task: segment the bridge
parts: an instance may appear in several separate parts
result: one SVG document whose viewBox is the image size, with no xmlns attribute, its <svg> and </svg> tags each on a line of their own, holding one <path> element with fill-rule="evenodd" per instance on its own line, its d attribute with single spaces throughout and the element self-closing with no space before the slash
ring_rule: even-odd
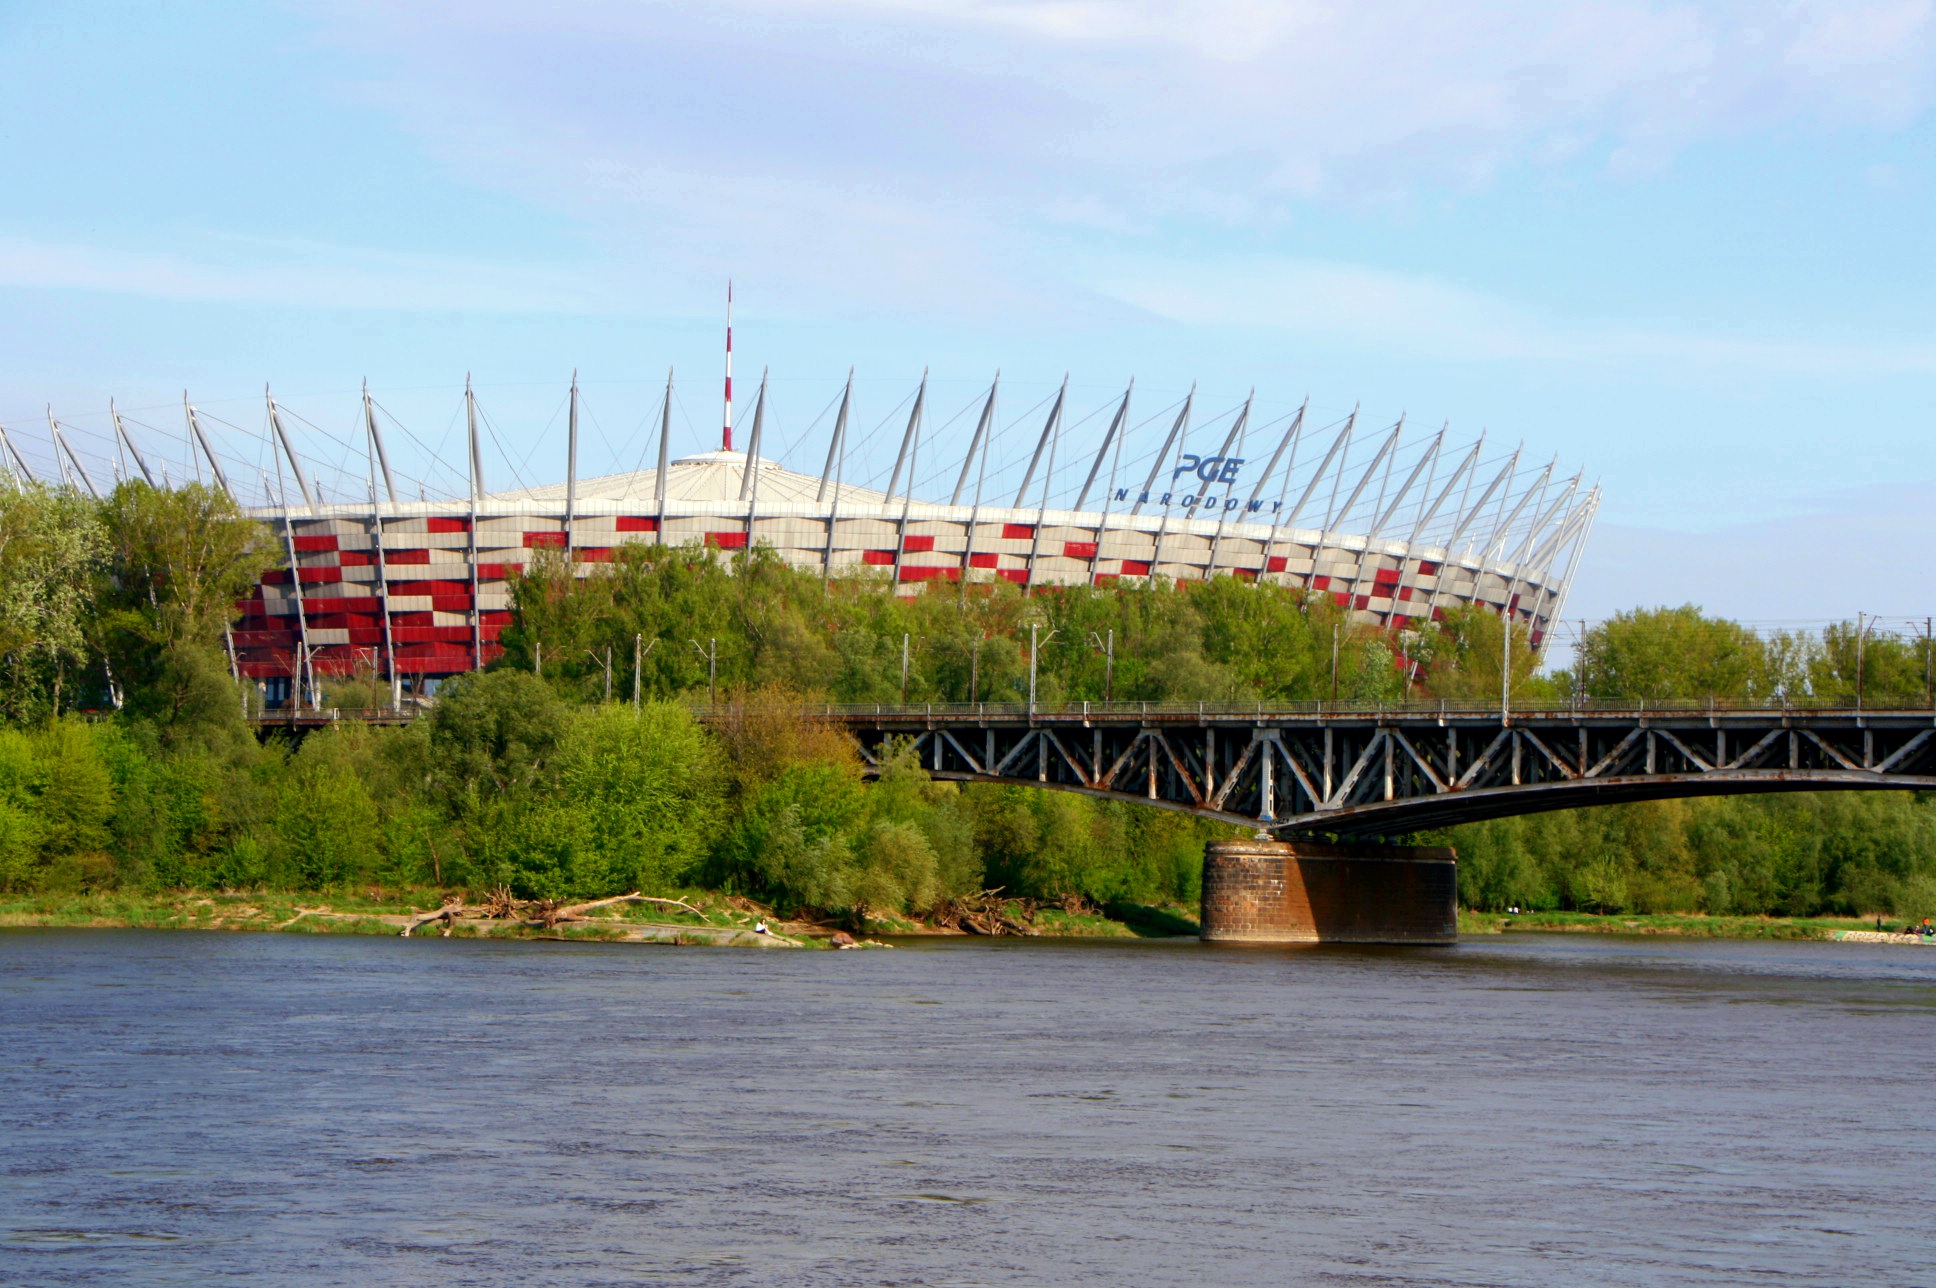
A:
<svg viewBox="0 0 1936 1288">
<path fill-rule="evenodd" d="M 1430 828 L 1511 815 L 1626 801 L 1781 791 L 1936 789 L 1936 711 L 1785 707 L 1740 709 L 1707 703 L 1593 704 L 1524 711 L 1446 703 L 1401 705 L 1080 703 L 1030 708 L 1025 705 L 832 706 L 821 714 L 852 731 L 875 772 L 896 744 L 907 745 L 932 778 L 1050 788 L 1174 809 L 1289 837 L 1391 838 Z"/>
<path fill-rule="evenodd" d="M 1139 703 L 840 705 L 804 708 L 802 714 L 842 726 L 854 736 L 869 770 L 878 775 L 896 755 L 911 757 L 931 778 L 1046 788 L 1170 809 L 1247 827 L 1254 840 L 1210 842 L 1206 847 L 1202 917 L 1204 938 L 1249 942 L 1353 942 L 1450 943 L 1457 939 L 1456 857 L 1450 849 L 1393 844 L 1414 832 L 1466 822 L 1589 805 L 1712 795 L 1831 790 L 1936 790 L 1936 709 L 1815 706 L 1736 707 L 1713 702 L 1583 703 L 1518 711 L 1491 704 Z M 260 730 L 291 737 L 346 721 L 404 723 L 419 713 L 410 708 L 376 710 L 274 710 L 257 716 Z M 731 708 L 700 706 L 699 719 L 723 718 Z"/>
</svg>

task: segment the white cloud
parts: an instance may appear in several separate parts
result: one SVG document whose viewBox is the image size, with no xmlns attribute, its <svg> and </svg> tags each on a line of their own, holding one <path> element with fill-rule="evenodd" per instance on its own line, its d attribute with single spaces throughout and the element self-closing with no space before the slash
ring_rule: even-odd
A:
<svg viewBox="0 0 1936 1288">
<path fill-rule="evenodd" d="M 1186 324 L 1254 328 L 1353 341 L 1380 351 L 1441 360 L 1560 360 L 1585 364 L 1642 360 L 1657 364 L 1739 367 L 1821 375 L 1936 372 L 1936 336 L 1867 343 L 1652 330 L 1605 320 L 1555 317 L 1533 307 L 1430 276 L 1400 273 L 1361 265 L 1270 256 L 1173 261 L 1103 261 L 1088 266 L 1087 277 L 1098 291 L 1161 317 Z"/>
<path fill-rule="evenodd" d="M 1929 107 L 1936 85 L 1930 0 L 1813 2 L 1634 0 L 1392 0 L 1378 4 L 1300 0 L 718 0 L 702 9 L 681 3 L 512 5 L 500 0 L 389 0 L 331 12 L 341 39 L 398 58 L 428 93 L 454 97 L 510 133 L 566 128 L 580 144 L 626 151 L 719 119 L 763 120 L 781 150 L 825 171 L 905 164 L 925 152 L 952 152 L 959 167 L 985 148 L 1002 155 L 1004 192 L 1043 202 L 1094 186 L 1130 205 L 1178 181 L 1279 192 L 1348 194 L 1482 180 L 1506 166 L 1547 164 L 1594 148 L 1655 164 L 1693 141 L 1801 123 L 1895 127 Z M 737 139 L 741 172 L 782 160 L 751 130 Z M 833 127 L 799 147 L 803 120 Z M 838 99 L 852 97 L 865 109 L 846 115 Z"/>
<path fill-rule="evenodd" d="M 408 256 L 305 243 L 223 238 L 200 256 L 114 248 L 0 235 L 0 286 L 96 291 L 182 301 L 260 304 L 317 309 L 539 313 L 592 313 L 613 311 L 619 303 L 606 288 L 576 272 L 420 256 Z"/>
</svg>

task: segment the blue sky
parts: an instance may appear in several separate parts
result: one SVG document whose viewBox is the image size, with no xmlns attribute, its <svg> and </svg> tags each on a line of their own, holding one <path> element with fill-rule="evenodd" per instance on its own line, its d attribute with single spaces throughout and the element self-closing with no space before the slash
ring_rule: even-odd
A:
<svg viewBox="0 0 1936 1288">
<path fill-rule="evenodd" d="M 45 441 L 45 403 L 82 436 L 101 431 L 111 395 L 142 424 L 178 434 L 183 387 L 214 417 L 254 432 L 265 381 L 300 415 L 347 437 L 363 377 L 423 446 L 450 448 L 464 373 L 473 372 L 496 434 L 493 472 L 534 480 L 560 471 L 557 410 L 574 366 L 596 421 L 593 465 L 633 466 L 668 367 L 678 370 L 675 430 L 698 449 L 716 422 L 721 285 L 737 279 L 741 414 L 760 365 L 774 368 L 775 441 L 817 468 L 825 404 L 854 365 L 862 433 L 890 424 L 925 366 L 948 416 L 968 405 L 999 365 L 1017 420 L 1068 371 L 1085 416 L 1137 376 L 1139 422 L 1201 382 L 1203 407 L 1224 412 L 1256 386 L 1260 408 L 1422 422 L 1587 469 L 1607 498 L 1568 616 L 1688 599 L 1759 623 L 1929 611 L 1936 488 L 1936 266 L 1931 257 L 1936 24 L 1929 0 L 1678 4 L 1630 0 L 1382 4 L 1051 0 L 714 0 L 710 3 L 143 5 L 66 1 L 0 4 L 0 171 L 9 179 L 0 224 L 0 420 L 33 451 Z"/>
</svg>

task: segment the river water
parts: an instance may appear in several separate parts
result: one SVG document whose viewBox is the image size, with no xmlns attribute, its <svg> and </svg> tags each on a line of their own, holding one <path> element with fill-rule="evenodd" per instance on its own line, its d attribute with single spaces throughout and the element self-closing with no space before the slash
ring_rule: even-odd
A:
<svg viewBox="0 0 1936 1288">
<path fill-rule="evenodd" d="M 805 953 L 279 935 L 22 931 L 0 934 L 0 1284 L 335 1285 L 1638 1285 L 1936 1284 L 1936 948 L 1549 936 L 1472 939 L 1453 949 L 1244 949 L 1183 942 L 929 941 L 873 952 Z"/>
</svg>

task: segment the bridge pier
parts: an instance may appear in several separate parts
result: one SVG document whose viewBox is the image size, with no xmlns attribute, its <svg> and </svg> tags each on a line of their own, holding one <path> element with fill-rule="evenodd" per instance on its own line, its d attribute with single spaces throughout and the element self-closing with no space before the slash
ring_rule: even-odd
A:
<svg viewBox="0 0 1936 1288">
<path fill-rule="evenodd" d="M 1457 940 L 1456 854 L 1451 848 L 1247 840 L 1208 843 L 1202 885 L 1201 936 L 1205 941 L 1265 943 L 1383 943 L 1429 945 L 1452 944 Z"/>
</svg>

